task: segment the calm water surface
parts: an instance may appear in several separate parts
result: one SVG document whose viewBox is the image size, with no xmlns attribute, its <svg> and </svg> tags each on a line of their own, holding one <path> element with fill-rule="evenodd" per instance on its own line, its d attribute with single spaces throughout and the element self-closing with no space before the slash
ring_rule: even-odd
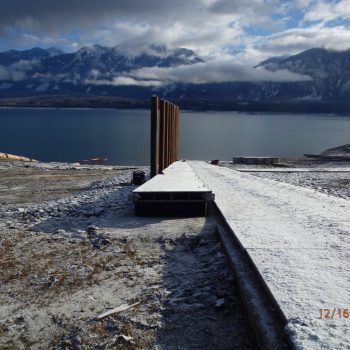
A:
<svg viewBox="0 0 350 350">
<path fill-rule="evenodd" d="M 148 110 L 60 109 L 0 109 L 0 152 L 18 154 L 45 161 L 75 161 L 99 156 L 107 158 L 111 164 L 131 164 L 140 165 L 149 163 L 149 145 L 150 123 Z M 304 153 L 318 153 L 328 148 L 350 143 L 350 116 L 287 114 L 255 114 L 232 112 L 194 112 L 184 111 L 180 117 L 180 157 L 188 159 L 214 159 L 231 160 L 233 155 L 282 156 L 298 156 Z"/>
</svg>

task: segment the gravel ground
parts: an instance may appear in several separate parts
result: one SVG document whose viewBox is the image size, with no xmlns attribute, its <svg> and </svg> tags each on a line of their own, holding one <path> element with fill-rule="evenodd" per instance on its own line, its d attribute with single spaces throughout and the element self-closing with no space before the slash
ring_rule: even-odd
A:
<svg viewBox="0 0 350 350">
<path fill-rule="evenodd" d="M 213 218 L 191 218 L 181 219 L 159 218 L 136 218 L 128 196 L 133 187 L 130 183 L 132 169 L 113 167 L 73 167 L 69 165 L 40 164 L 30 165 L 5 163 L 0 166 L 0 191 L 1 195 L 0 232 L 0 349 L 256 349 L 255 340 L 243 310 L 235 282 L 215 233 L 215 222 Z M 132 306 L 128 309 L 107 316 L 99 320 L 97 316 L 121 305 Z"/>
<path fill-rule="evenodd" d="M 261 173 L 249 173 L 255 176 L 261 177 L 283 182 L 289 183 L 294 185 L 301 186 L 313 189 L 326 194 L 337 196 L 343 198 L 350 198 L 350 172 L 339 173 L 316 173 L 312 172 L 308 173 L 269 173 L 265 172 L 265 173 L 259 172 Z"/>
<path fill-rule="evenodd" d="M 266 178 L 299 186 L 310 188 L 320 192 L 344 198 L 350 198 L 350 171 L 338 172 L 326 171 L 328 172 L 317 171 L 317 169 L 325 169 L 330 170 L 333 168 L 339 169 L 346 168 L 350 168 L 350 161 L 327 161 L 313 160 L 309 158 L 296 158 L 292 159 L 282 159 L 282 163 L 283 167 L 276 167 L 261 165 L 232 164 L 232 162 L 220 162 L 220 165 L 236 170 L 243 170 L 247 173 L 259 177 Z M 304 171 L 299 173 L 296 169 L 310 170 L 310 172 Z M 288 172 L 282 172 L 281 169 L 285 171 L 288 167 Z M 265 172 L 265 170 L 276 170 L 274 171 Z M 254 169 L 254 171 L 249 172 L 249 169 Z M 258 171 L 260 168 L 261 172 Z"/>
</svg>

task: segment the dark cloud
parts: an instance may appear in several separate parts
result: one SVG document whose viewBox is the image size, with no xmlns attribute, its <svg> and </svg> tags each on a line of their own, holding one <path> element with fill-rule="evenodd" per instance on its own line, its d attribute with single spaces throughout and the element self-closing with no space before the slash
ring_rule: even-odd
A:
<svg viewBox="0 0 350 350">
<path fill-rule="evenodd" d="M 193 10 L 202 6 L 202 2 L 198 0 L 191 2 L 180 0 L 161 1 L 157 0 L 59 0 L 0 0 L 0 28 L 23 28 L 38 30 L 42 29 L 60 31 L 65 31 L 65 25 L 74 26 L 95 24 L 112 17 L 121 16 L 140 18 L 141 17 L 158 17 L 159 20 L 165 17 L 170 17 L 181 9 L 185 14 L 190 8 Z"/>
<path fill-rule="evenodd" d="M 217 0 L 208 7 L 208 9 L 210 12 L 222 14 L 239 14 L 240 16 L 245 13 L 255 14 L 257 17 L 262 15 L 266 15 L 272 9 L 271 4 L 265 2 L 261 0 L 249 0 L 251 1 L 243 0 Z"/>
<path fill-rule="evenodd" d="M 126 43 L 129 50 L 137 52 L 144 44 L 164 44 L 170 47 L 186 47 L 195 51 L 204 58 L 222 58 L 227 54 L 252 66 L 269 57 L 282 54 L 293 54 L 312 47 L 349 48 L 350 28 L 344 24 L 332 28 L 307 22 L 323 16 L 330 19 L 350 17 L 349 0 L 342 0 L 328 3 L 322 0 L 150 0 L 0 0 L 0 50 L 11 48 L 28 48 L 36 46 L 48 47 L 55 46 L 68 51 L 75 51 L 81 47 L 94 44 L 109 46 L 118 46 Z M 285 22 L 291 23 L 295 15 L 301 8 L 303 12 L 298 14 L 292 27 L 285 27 Z M 238 49 L 241 53 L 235 54 Z"/>
</svg>

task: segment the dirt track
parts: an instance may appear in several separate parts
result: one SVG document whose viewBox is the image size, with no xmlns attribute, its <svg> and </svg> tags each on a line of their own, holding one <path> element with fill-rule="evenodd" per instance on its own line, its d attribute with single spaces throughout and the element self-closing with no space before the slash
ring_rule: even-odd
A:
<svg viewBox="0 0 350 350">
<path fill-rule="evenodd" d="M 78 192 L 86 187 L 93 181 L 98 180 L 102 180 L 115 175 L 121 174 L 123 171 L 116 168 L 110 169 L 111 168 L 103 169 L 103 167 L 86 169 L 79 170 L 75 169 L 58 169 L 27 167 L 11 167 L 0 170 L 0 202 L 2 205 L 27 203 L 45 201 L 71 195 Z"/>
</svg>

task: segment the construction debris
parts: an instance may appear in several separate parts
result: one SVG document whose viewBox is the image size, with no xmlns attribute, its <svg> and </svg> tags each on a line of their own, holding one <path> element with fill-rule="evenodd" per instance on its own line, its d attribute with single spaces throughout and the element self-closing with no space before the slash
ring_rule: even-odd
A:
<svg viewBox="0 0 350 350">
<path fill-rule="evenodd" d="M 121 305 L 120 306 L 106 312 L 97 316 L 98 319 L 102 319 L 113 314 L 121 312 L 129 309 L 134 307 L 135 306 L 140 304 L 140 302 L 136 302 L 136 303 L 129 305 L 125 304 Z"/>
</svg>

